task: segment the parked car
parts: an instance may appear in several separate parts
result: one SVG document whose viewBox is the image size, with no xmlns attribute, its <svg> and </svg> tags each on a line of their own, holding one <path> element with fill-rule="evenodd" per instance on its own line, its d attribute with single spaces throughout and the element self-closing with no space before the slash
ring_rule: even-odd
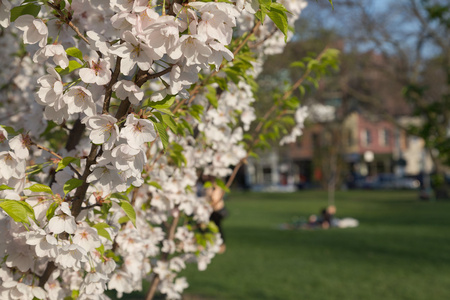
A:
<svg viewBox="0 0 450 300">
<path fill-rule="evenodd" d="M 376 176 L 370 176 L 363 178 L 359 178 L 355 183 L 355 188 L 362 189 L 420 189 L 420 182 L 418 179 L 407 177 L 399 177 L 394 174 L 388 173 L 383 173 Z"/>
</svg>

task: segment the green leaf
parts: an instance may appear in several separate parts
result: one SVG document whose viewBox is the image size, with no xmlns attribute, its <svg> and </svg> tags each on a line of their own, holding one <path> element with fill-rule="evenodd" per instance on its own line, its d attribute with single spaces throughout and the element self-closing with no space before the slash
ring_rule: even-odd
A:
<svg viewBox="0 0 450 300">
<path fill-rule="evenodd" d="M 169 95 L 163 99 L 163 100 L 155 102 L 149 102 L 149 104 L 148 105 L 153 108 L 168 114 L 172 115 L 172 112 L 168 109 L 171 107 L 175 100 L 175 96 Z"/>
<path fill-rule="evenodd" d="M 212 181 L 206 181 L 203 186 L 205 189 L 208 188 L 209 188 L 213 187 L 212 183 L 210 182 Z"/>
<path fill-rule="evenodd" d="M 118 222 L 119 224 L 123 224 L 131 220 L 130 219 L 128 216 L 124 216 L 120 218 L 119 218 Z"/>
<path fill-rule="evenodd" d="M 26 189 L 28 189 L 33 192 L 37 192 L 38 193 L 42 192 L 54 195 L 50 187 L 46 185 L 42 184 L 35 184 Z"/>
<path fill-rule="evenodd" d="M 71 163 L 75 163 L 79 168 L 80 166 L 80 160 L 79 158 L 69 157 L 64 157 L 58 164 L 58 166 L 55 172 L 57 172 L 63 169 L 69 165 Z"/>
<path fill-rule="evenodd" d="M 55 69 L 62 77 L 62 75 L 66 75 L 70 73 L 75 70 L 80 68 L 84 66 L 82 65 L 76 61 L 72 60 L 70 62 L 69 60 L 69 65 L 67 68 L 63 69 L 60 67 L 56 67 Z"/>
<path fill-rule="evenodd" d="M 305 64 L 304 63 L 300 61 L 297 61 L 292 63 L 291 62 L 290 67 L 294 67 L 305 68 Z"/>
<path fill-rule="evenodd" d="M 230 191 L 228 187 L 226 185 L 220 178 L 216 178 L 215 180 L 216 184 L 226 192 L 229 193 Z"/>
<path fill-rule="evenodd" d="M 14 189 L 6 185 L 2 184 L 1 186 L 0 184 L 0 191 L 3 190 L 12 190 Z"/>
<path fill-rule="evenodd" d="M 120 203 L 119 204 L 124 211 L 127 216 L 128 216 L 135 227 L 136 227 L 136 213 L 133 207 L 129 202 L 125 201 L 120 201 Z"/>
<path fill-rule="evenodd" d="M 12 8 L 10 12 L 11 14 L 11 19 L 10 17 L 11 22 L 13 22 L 19 17 L 23 15 L 31 15 L 36 18 L 40 11 L 41 6 L 33 3 L 23 5 Z"/>
<path fill-rule="evenodd" d="M 278 28 L 285 36 L 285 42 L 287 41 L 288 25 L 287 16 L 285 12 L 281 10 L 275 8 L 271 8 L 271 9 L 268 13 L 269 18 L 271 19 Z"/>
<path fill-rule="evenodd" d="M 159 183 L 155 182 L 156 181 L 152 181 L 147 183 L 148 185 L 156 187 L 158 189 L 162 190 L 162 188 Z"/>
<path fill-rule="evenodd" d="M 71 191 L 76 188 L 82 185 L 84 182 L 83 180 L 75 178 L 72 178 L 65 183 L 63 188 L 64 192 L 66 195 Z"/>
<path fill-rule="evenodd" d="M 258 10 L 255 15 L 261 22 L 263 25 L 266 16 L 266 12 L 261 11 L 263 10 Z"/>
<path fill-rule="evenodd" d="M 283 4 L 275 2 L 272 2 L 270 6 L 271 11 L 273 9 L 274 9 L 286 12 L 289 12 L 284 6 Z"/>
<path fill-rule="evenodd" d="M 59 205 L 59 204 L 55 202 L 51 204 L 46 213 L 46 216 L 47 220 L 50 220 L 54 215 L 56 209 Z"/>
<path fill-rule="evenodd" d="M 8 126 L 0 125 L 1 127 L 7 131 L 8 135 L 16 135 L 17 133 L 12 127 Z"/>
<path fill-rule="evenodd" d="M 16 222 L 20 222 L 28 224 L 30 224 L 28 217 L 31 217 L 35 221 L 35 217 L 33 208 L 27 203 L 23 201 L 9 200 L 5 200 L 0 203 L 0 207 Z"/>
<path fill-rule="evenodd" d="M 95 228 L 100 236 L 104 237 L 109 240 L 112 241 L 112 239 L 110 235 L 107 230 L 104 229 L 109 228 L 111 227 L 106 223 L 98 223 L 94 225 L 93 224 L 92 228 Z"/>
<path fill-rule="evenodd" d="M 217 93 L 215 88 L 210 86 L 208 86 L 207 88 L 208 90 L 208 94 L 207 92 L 206 97 L 212 106 L 217 109 L 218 105 Z"/>
<path fill-rule="evenodd" d="M 75 47 L 71 47 L 66 49 L 66 54 L 73 57 L 77 58 L 81 61 L 83 61 L 83 55 L 81 51 L 77 48 Z"/>
<path fill-rule="evenodd" d="M 127 196 L 120 193 L 114 193 L 112 194 L 111 194 L 110 198 L 119 199 L 117 200 L 123 201 L 121 200 L 129 201 L 128 197 Z"/>
<path fill-rule="evenodd" d="M 269 9 L 272 3 L 272 0 L 258 0 L 258 1 L 260 4 L 261 9 Z"/>
<path fill-rule="evenodd" d="M 166 115 L 162 115 L 162 121 L 173 131 L 171 132 L 177 133 L 178 126 L 177 125 L 173 119 L 170 115 L 164 114 Z"/>
<path fill-rule="evenodd" d="M 166 126 L 162 123 L 154 123 L 154 125 L 156 128 L 159 134 L 161 140 L 163 144 L 164 149 L 167 149 L 169 144 L 169 137 L 166 130 Z"/>
</svg>

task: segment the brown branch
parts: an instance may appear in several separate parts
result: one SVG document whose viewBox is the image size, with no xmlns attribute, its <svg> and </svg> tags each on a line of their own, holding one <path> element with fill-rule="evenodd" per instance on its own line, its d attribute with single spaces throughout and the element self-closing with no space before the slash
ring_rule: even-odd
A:
<svg viewBox="0 0 450 300">
<path fill-rule="evenodd" d="M 77 35 L 85 42 L 90 45 L 90 43 L 87 39 L 80 31 L 77 26 L 73 24 L 70 17 L 66 16 L 62 10 L 54 3 L 50 2 L 44 2 L 49 6 L 55 10 L 58 14 L 56 16 L 74 30 Z"/>
<path fill-rule="evenodd" d="M 120 74 L 120 66 L 122 58 L 117 56 L 115 68 L 110 81 L 106 87 L 105 97 L 103 105 L 103 113 L 106 114 L 108 113 L 110 104 L 110 101 L 112 93 L 112 88 L 114 84 L 118 81 L 118 78 Z"/>
<path fill-rule="evenodd" d="M 135 84 L 139 87 L 140 87 L 149 80 L 157 78 L 162 76 L 168 73 L 172 70 L 172 66 L 171 66 L 166 69 L 160 72 L 150 74 L 150 73 L 140 70 L 139 70 L 134 79 Z M 116 119 L 119 120 L 124 117 L 127 113 L 131 105 L 131 104 L 128 99 L 126 99 L 122 101 L 121 102 L 115 116 Z"/>
</svg>

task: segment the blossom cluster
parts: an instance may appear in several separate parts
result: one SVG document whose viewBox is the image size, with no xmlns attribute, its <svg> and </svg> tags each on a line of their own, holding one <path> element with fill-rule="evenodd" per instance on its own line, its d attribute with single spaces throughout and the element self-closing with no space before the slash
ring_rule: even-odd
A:
<svg viewBox="0 0 450 300">
<path fill-rule="evenodd" d="M 142 290 L 142 280 L 148 280 L 170 299 L 179 299 L 188 283 L 177 275 L 190 262 L 197 263 L 199 269 L 204 270 L 218 251 L 223 239 L 209 220 L 212 208 L 207 198 L 195 192 L 201 174 L 220 180 L 233 173 L 233 167 L 249 156 L 243 137 L 256 119 L 253 90 L 248 81 L 228 81 L 224 66 L 232 66 L 238 53 L 230 50 L 243 33 L 257 27 L 255 16 L 260 7 L 259 1 L 209 2 L 126 0 L 88 0 L 10 1 L 0 0 L 0 25 L 2 29 L 0 68 L 9 72 L 0 72 L 0 142 L 0 299 L 63 299 L 70 296 L 79 299 L 108 299 L 105 290 L 115 290 L 120 298 L 124 294 Z M 254 33 L 256 41 L 264 41 L 255 48 L 251 68 L 242 71 L 244 77 L 256 77 L 266 56 L 284 45 L 283 33 L 271 34 L 277 26 L 266 20 Z M 289 20 L 291 26 L 305 4 L 305 1 L 281 1 L 294 15 Z M 304 118 L 299 110 L 296 118 L 301 129 Z M 226 87 L 219 85 L 220 79 L 225 80 Z M 207 81 L 208 76 L 219 79 Z"/>
</svg>

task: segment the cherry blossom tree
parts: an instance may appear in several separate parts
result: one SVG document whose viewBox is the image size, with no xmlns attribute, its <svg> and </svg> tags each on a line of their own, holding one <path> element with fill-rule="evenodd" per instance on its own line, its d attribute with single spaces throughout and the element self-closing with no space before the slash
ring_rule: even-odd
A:
<svg viewBox="0 0 450 300">
<path fill-rule="evenodd" d="M 212 209 L 208 200 L 194 191 L 201 173 L 215 179 L 204 184 L 224 196 L 239 169 L 256 149 L 267 146 L 270 139 L 290 142 L 300 135 L 307 110 L 292 93 L 305 84 L 314 83 L 331 68 L 336 68 L 337 52 L 328 48 L 316 57 L 308 57 L 293 66 L 303 68 L 303 76 L 293 85 L 274 91 L 274 105 L 259 119 L 254 108 L 257 76 L 267 55 L 280 52 L 293 34 L 289 30 L 306 5 L 305 1 L 279 0 L 196 1 L 162 0 L 0 0 L 1 47 L 0 100 L 0 299 L 108 299 L 105 290 L 116 290 L 118 297 L 142 289 L 142 281 L 151 282 L 146 299 L 152 299 L 157 291 L 170 299 L 180 299 L 183 291 L 188 285 L 187 279 L 177 275 L 189 263 L 197 263 L 199 270 L 204 270 L 218 251 L 222 241 L 216 227 L 209 220 Z"/>
</svg>

